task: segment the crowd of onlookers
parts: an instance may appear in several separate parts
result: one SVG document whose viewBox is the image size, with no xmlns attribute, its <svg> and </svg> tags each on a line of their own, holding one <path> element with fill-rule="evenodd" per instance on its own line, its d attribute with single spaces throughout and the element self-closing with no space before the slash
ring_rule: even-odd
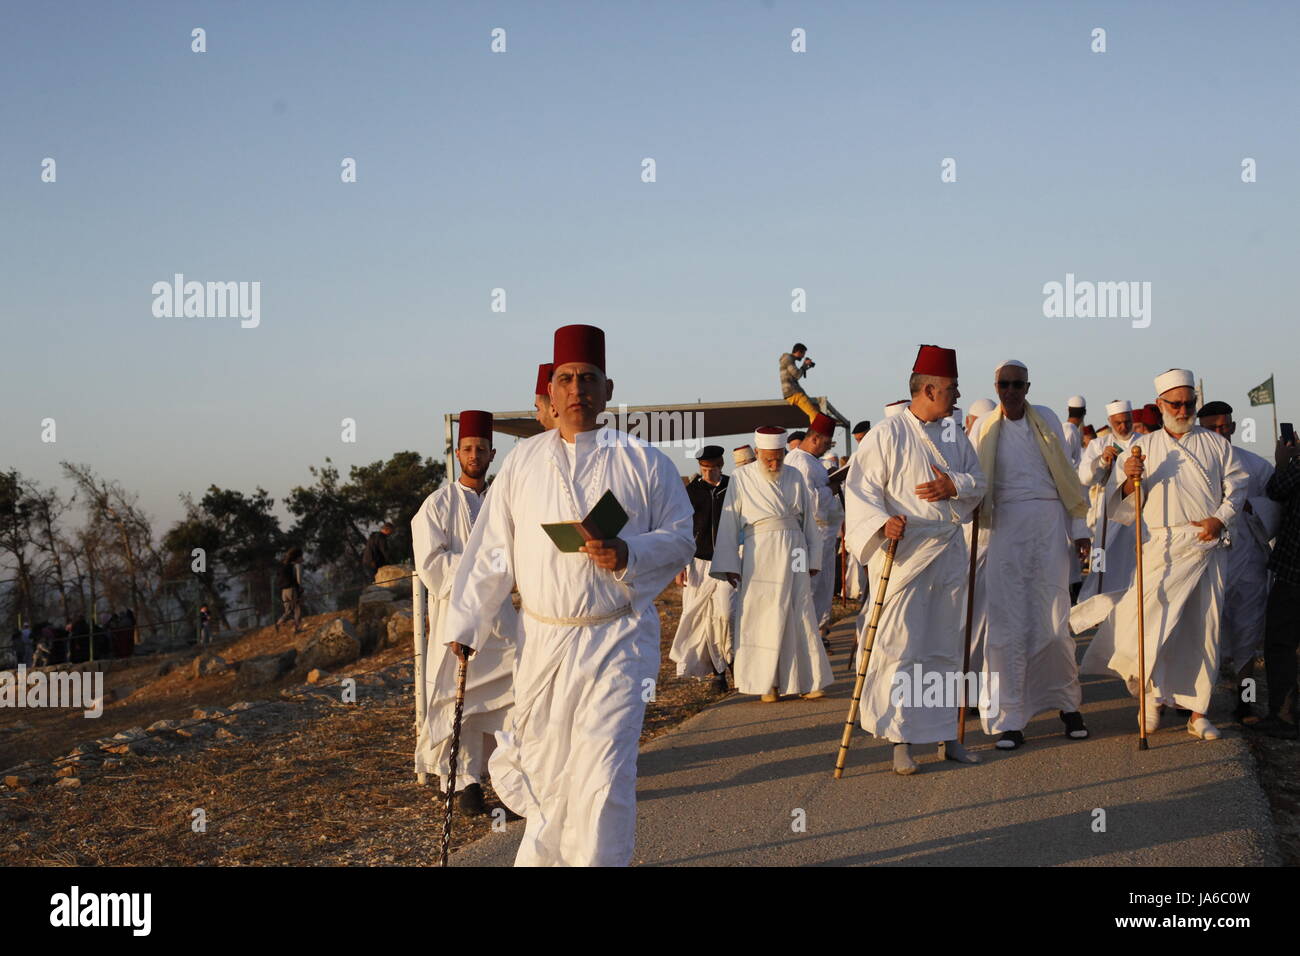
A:
<svg viewBox="0 0 1300 956">
<path fill-rule="evenodd" d="M 57 628 L 52 622 L 44 621 L 13 630 L 10 641 L 14 666 L 21 665 L 36 667 L 69 662 L 76 663 L 97 659 L 129 657 L 133 654 L 136 640 L 136 619 L 133 611 L 128 609 L 112 614 L 106 622 L 98 622 L 93 626 L 82 616 L 66 622 L 62 628 Z"/>
</svg>

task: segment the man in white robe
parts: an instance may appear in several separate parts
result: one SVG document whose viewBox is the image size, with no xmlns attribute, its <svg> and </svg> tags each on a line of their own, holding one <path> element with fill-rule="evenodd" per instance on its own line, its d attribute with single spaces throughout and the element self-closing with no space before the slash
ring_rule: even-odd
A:
<svg viewBox="0 0 1300 956">
<path fill-rule="evenodd" d="M 535 392 L 535 418 L 545 431 L 556 427 L 556 420 L 554 411 L 550 403 L 549 386 L 553 370 L 553 363 L 539 363 Z"/>
<path fill-rule="evenodd" d="M 943 424 L 959 396 L 955 351 L 923 345 L 910 378 L 911 402 L 870 432 L 853 456 L 845 486 L 847 548 L 868 566 L 870 586 L 878 586 L 889 540 L 897 540 L 895 557 L 868 666 L 861 705 L 861 726 L 872 735 L 894 742 L 894 772 L 906 775 L 918 771 L 910 745 L 942 742 L 944 757 L 962 762 L 979 761 L 956 742 L 961 683 L 974 683 L 962 670 L 969 554 L 963 543 L 962 527 L 983 495 L 986 485 L 974 450 L 962 430 Z M 871 608 L 869 604 L 859 616 L 859 654 Z M 942 691 L 937 701 L 928 693 L 937 681 Z"/>
<path fill-rule="evenodd" d="M 660 619 L 653 601 L 694 553 L 691 507 L 678 472 L 666 455 L 637 438 L 600 424 L 614 385 L 605 375 L 604 332 L 588 325 L 557 329 L 550 395 L 559 427 L 516 444 L 505 460 L 480 515 L 455 580 L 446 633 L 456 653 L 473 653 L 491 640 L 491 613 L 517 584 L 525 626 L 516 661 L 514 709 L 488 765 L 493 786 L 507 807 L 528 818 L 516 865 L 628 865 L 634 850 L 637 752 L 646 704 L 652 697 L 659 666 Z M 577 553 L 561 552 L 542 524 L 583 520 L 607 490 L 614 494 L 629 518 L 617 536 L 588 540 Z"/>
<path fill-rule="evenodd" d="M 1271 553 L 1270 541 L 1275 535 L 1281 516 L 1280 507 L 1267 496 L 1266 487 L 1275 470 L 1273 464 L 1258 454 L 1233 445 L 1232 452 L 1248 476 L 1243 509 L 1237 516 L 1228 553 L 1221 645 L 1222 659 L 1232 661 L 1239 688 L 1234 718 L 1240 723 L 1252 721 L 1256 716 L 1252 707 L 1254 665 L 1263 644 L 1269 585 L 1268 564 Z M 1216 433 L 1230 442 L 1236 430 L 1232 407 L 1225 402 L 1213 401 L 1198 409 L 1197 418 L 1201 426 Z"/>
<path fill-rule="evenodd" d="M 1113 473 L 1123 466 L 1118 463 L 1137 437 L 1133 429 L 1134 414 L 1130 401 L 1114 400 L 1106 405 L 1109 427 L 1083 452 L 1077 472 L 1080 480 L 1093 496 L 1091 519 L 1093 547 L 1089 573 L 1084 580 L 1078 600 L 1085 600 L 1104 591 L 1123 592 L 1131 585 L 1135 566 L 1134 525 L 1111 520 L 1112 501 L 1108 494 Z M 1109 662 L 1114 650 L 1114 622 L 1108 618 L 1100 624 L 1088 645 L 1080 665 L 1080 674 L 1110 675 Z"/>
<path fill-rule="evenodd" d="M 734 472 L 724 503 L 710 573 L 739 588 L 733 671 L 737 691 L 759 695 L 767 703 L 776 702 L 782 694 L 814 699 L 824 696 L 823 688 L 832 683 L 833 674 L 817 628 L 810 578 L 818 574 L 821 565 L 822 547 L 811 491 L 801 474 L 783 463 L 785 436 L 783 429 L 765 426 L 755 433 L 758 461 Z"/>
<path fill-rule="evenodd" d="M 817 566 L 825 572 L 814 578 L 812 584 L 814 611 L 824 646 L 829 649 L 828 635 L 835 587 L 835 553 L 838 543 L 838 530 L 840 522 L 836 520 L 837 500 L 830 486 L 828 472 L 819 459 L 834 443 L 835 420 L 819 412 L 809 426 L 805 436 L 795 448 L 786 454 L 785 465 L 797 471 L 808 484 L 815 510 L 815 518 L 821 540 L 821 551 Z"/>
<path fill-rule="evenodd" d="M 709 571 L 713 556 L 714 543 L 730 478 L 722 473 L 722 448 L 713 444 L 703 447 L 697 457 L 699 474 L 685 487 L 694 511 L 695 554 L 692 561 L 677 577 L 676 582 L 682 589 L 681 614 L 669 656 L 677 665 L 676 672 L 679 677 L 713 678 L 716 691 L 727 691 L 726 671 L 733 655 L 732 621 L 735 613 L 735 590 L 730 584 L 710 576 Z"/>
<path fill-rule="evenodd" d="M 1225 439 L 1194 424 L 1195 400 L 1194 377 L 1189 370 L 1171 369 L 1154 380 L 1164 428 L 1134 440 L 1121 470 L 1116 468 L 1109 489 L 1111 521 L 1135 522 L 1134 479 L 1141 478 L 1143 498 L 1140 531 L 1143 535 L 1143 587 L 1146 674 L 1139 675 L 1137 621 L 1138 590 L 1136 580 L 1124 593 L 1102 593 L 1078 605 L 1071 613 L 1071 627 L 1077 634 L 1113 615 L 1116 645 L 1109 664 L 1109 670 L 1128 681 L 1131 694 L 1138 697 L 1139 679 L 1147 680 L 1147 712 L 1139 715 L 1148 733 L 1158 729 L 1161 705 L 1168 702 L 1191 711 L 1187 732 L 1201 739 L 1219 739 L 1220 733 L 1206 717 L 1217 676 L 1227 555 L 1222 540 L 1243 505 L 1248 476 Z"/>
<path fill-rule="evenodd" d="M 1080 395 L 1075 395 L 1067 399 L 1067 419 L 1062 428 L 1066 446 L 1066 451 L 1072 468 L 1077 468 L 1080 463 L 1083 447 L 1081 430 L 1086 416 L 1086 399 Z"/>
<path fill-rule="evenodd" d="M 1028 368 L 1018 360 L 1006 360 L 994 372 L 1001 405 L 977 422 L 971 435 L 989 486 L 980 509 L 981 538 L 988 538 L 984 577 L 986 625 L 983 636 L 982 683 L 998 682 L 997 708 L 980 713 L 985 734 L 1001 734 L 996 747 L 1010 751 L 1025 744 L 1023 729 L 1041 712 L 1057 710 L 1070 738 L 1081 739 L 1089 735 L 1079 710 L 1081 697 L 1074 641 L 1068 626 L 1072 550 L 1088 547 L 1087 499 L 1066 451 L 1062 426 L 1049 407 L 1028 404 Z"/>
<path fill-rule="evenodd" d="M 472 814 L 485 812 L 480 781 L 495 733 L 503 729 L 513 698 L 512 687 L 517 616 L 509 596 L 495 609 L 492 640 L 467 671 L 460 750 L 455 781 L 451 781 L 449 756 L 459 660 L 448 649 L 444 638 L 452 583 L 488 489 L 486 474 L 494 457 L 491 413 L 475 410 L 461 412 L 455 454 L 461 470 L 460 479 L 445 485 L 428 496 L 411 522 L 412 544 L 417 573 L 428 592 L 428 635 L 424 671 L 425 715 L 416 737 L 415 772 L 437 774 L 444 790 L 451 784 L 458 793 L 461 811 Z"/>
</svg>

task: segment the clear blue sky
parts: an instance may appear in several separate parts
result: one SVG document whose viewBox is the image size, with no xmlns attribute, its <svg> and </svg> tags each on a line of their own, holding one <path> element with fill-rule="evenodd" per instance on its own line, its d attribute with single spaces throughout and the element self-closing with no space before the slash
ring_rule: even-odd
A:
<svg viewBox="0 0 1300 956">
<path fill-rule="evenodd" d="M 60 458 L 85 462 L 137 492 L 162 527 L 181 514 L 177 493 L 262 485 L 280 499 L 328 455 L 344 469 L 408 447 L 440 455 L 442 414 L 464 408 L 525 408 L 556 325 L 586 321 L 606 328 L 616 397 L 632 404 L 777 396 L 776 359 L 797 337 L 820 363 L 808 387 L 852 418 L 881 418 L 881 405 L 901 396 L 918 342 L 958 348 L 964 400 L 988 395 L 996 361 L 1015 356 L 1030 364 L 1034 399 L 1062 411 L 1066 396 L 1082 391 L 1099 423 L 1106 399 L 1150 400 L 1152 375 L 1171 366 L 1189 367 L 1246 416 L 1245 391 L 1276 371 L 1284 421 L 1300 413 L 1300 382 L 1292 372 L 1300 146 L 1300 6 L 1293 3 L 766 3 L 91 3 L 9 5 L 0 37 L 0 271 L 4 336 L 0 465 L 55 482 Z M 262 282 L 261 327 L 241 330 L 237 319 L 155 319 L 150 286 L 179 272 L 192 279 Z M 1044 319 L 1042 285 L 1070 272 L 1085 280 L 1152 282 L 1152 326 L 1136 330 L 1124 319 Z M 359 183 L 340 183 L 342 157 L 357 159 Z M 790 289 L 807 289 L 808 313 L 790 313 Z M 1240 182 L 1242 157 L 1258 160 L 1258 183 Z M 357 444 L 340 442 L 341 418 L 357 419 Z M 488 310 L 493 287 L 507 289 L 508 313 Z M 191 28 L 206 28 L 208 53 L 190 52 Z M 492 28 L 507 30 L 508 53 L 489 52 Z M 790 52 L 792 28 L 807 29 L 808 53 Z M 939 182 L 943 158 L 956 158 L 958 182 Z M 39 181 L 44 157 L 57 160 L 57 184 Z M 1090 52 L 1092 28 L 1107 30 L 1107 53 Z M 44 417 L 57 419 L 57 443 L 39 441 Z M 640 161 L 657 160 L 658 182 L 641 183 Z M 1271 429 L 1271 409 L 1255 408 L 1262 437 Z"/>
</svg>

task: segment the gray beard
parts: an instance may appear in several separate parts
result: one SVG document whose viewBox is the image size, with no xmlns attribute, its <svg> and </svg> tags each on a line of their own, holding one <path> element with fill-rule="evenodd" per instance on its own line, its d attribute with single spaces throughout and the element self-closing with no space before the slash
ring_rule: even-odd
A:
<svg viewBox="0 0 1300 956">
<path fill-rule="evenodd" d="M 1193 424 L 1192 420 L 1190 416 L 1185 422 L 1180 423 L 1174 416 L 1169 413 L 1162 413 L 1164 427 L 1174 434 L 1183 435 L 1189 432 Z"/>
<path fill-rule="evenodd" d="M 764 478 L 770 483 L 775 483 L 779 480 L 780 472 L 778 471 L 772 471 L 766 468 L 761 469 Z"/>
</svg>

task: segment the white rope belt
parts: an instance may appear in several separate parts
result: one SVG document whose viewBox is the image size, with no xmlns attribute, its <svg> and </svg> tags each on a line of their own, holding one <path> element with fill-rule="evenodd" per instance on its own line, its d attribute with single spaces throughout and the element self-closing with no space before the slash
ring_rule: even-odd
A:
<svg viewBox="0 0 1300 956">
<path fill-rule="evenodd" d="M 527 615 L 540 622 L 555 626 L 582 627 L 594 626 L 612 621 L 632 613 L 632 607 L 629 603 L 607 614 L 583 617 L 566 617 L 558 618 L 541 615 L 534 612 L 526 607 L 522 608 Z"/>
</svg>

